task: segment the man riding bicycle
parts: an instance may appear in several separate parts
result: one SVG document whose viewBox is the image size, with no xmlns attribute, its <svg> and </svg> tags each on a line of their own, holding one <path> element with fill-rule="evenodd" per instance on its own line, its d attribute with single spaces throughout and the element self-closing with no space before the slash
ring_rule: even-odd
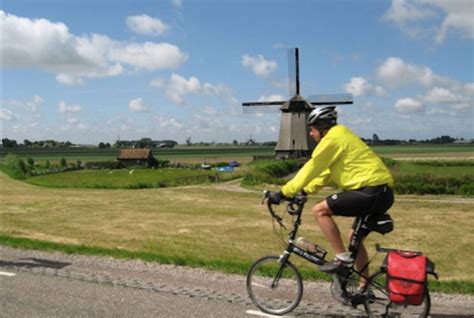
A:
<svg viewBox="0 0 474 318">
<path fill-rule="evenodd" d="M 318 144 L 314 150 L 312 156 L 298 172 L 295 177 L 282 187 L 281 191 L 272 193 L 269 198 L 270 203 L 278 204 L 286 197 L 292 197 L 299 193 L 316 193 L 324 186 L 330 183 L 337 185 L 342 192 L 333 194 L 316 204 L 312 211 L 317 222 L 336 255 L 335 260 L 327 263 L 319 268 L 322 272 L 333 273 L 337 272 L 342 268 L 351 266 L 354 261 L 346 251 L 337 225 L 332 218 L 332 215 L 350 217 L 383 214 L 392 206 L 394 199 L 392 190 L 393 184 L 393 179 L 389 171 L 378 156 L 359 138 L 346 126 L 337 124 L 337 113 L 334 106 L 315 108 L 309 115 L 307 123 L 310 127 L 310 136 L 315 139 Z M 362 241 L 355 262 L 356 268 L 361 271 L 364 277 L 368 277 L 368 270 L 365 266 L 368 262 L 368 255 Z M 352 237 L 355 224 L 349 236 Z M 362 286 L 365 281 L 359 282 Z"/>
</svg>

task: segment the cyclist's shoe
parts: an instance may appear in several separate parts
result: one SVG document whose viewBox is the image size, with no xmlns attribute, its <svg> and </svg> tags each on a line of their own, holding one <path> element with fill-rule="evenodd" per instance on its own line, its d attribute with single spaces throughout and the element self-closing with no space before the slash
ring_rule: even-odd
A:
<svg viewBox="0 0 474 318">
<path fill-rule="evenodd" d="M 375 297 L 374 293 L 370 290 L 364 290 L 363 288 L 359 288 L 356 292 L 351 298 L 351 305 L 355 308 L 359 305 L 365 303 L 367 300 L 371 303 L 375 302 Z"/>
<path fill-rule="evenodd" d="M 361 291 L 358 291 L 358 293 L 359 293 L 363 295 L 364 295 L 367 300 L 372 303 L 375 302 L 376 298 L 376 297 L 372 290 L 366 290 L 365 292 Z"/>
<path fill-rule="evenodd" d="M 328 262 L 320 267 L 320 271 L 327 273 L 334 273 L 339 274 L 347 272 L 347 271 L 352 265 L 352 261 L 346 261 L 336 258 L 334 261 Z"/>
</svg>

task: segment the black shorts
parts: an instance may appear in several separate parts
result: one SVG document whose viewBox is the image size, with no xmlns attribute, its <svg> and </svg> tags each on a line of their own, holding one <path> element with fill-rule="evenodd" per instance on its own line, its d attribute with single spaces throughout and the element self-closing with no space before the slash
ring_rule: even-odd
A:
<svg viewBox="0 0 474 318">
<path fill-rule="evenodd" d="M 363 216 L 371 214 L 383 214 L 391 207 L 394 201 L 394 196 L 391 188 L 386 185 L 381 185 L 379 186 L 370 186 L 361 188 L 356 190 L 346 191 L 328 196 L 326 199 L 328 205 L 333 214 L 334 215 L 352 217 Z"/>
</svg>

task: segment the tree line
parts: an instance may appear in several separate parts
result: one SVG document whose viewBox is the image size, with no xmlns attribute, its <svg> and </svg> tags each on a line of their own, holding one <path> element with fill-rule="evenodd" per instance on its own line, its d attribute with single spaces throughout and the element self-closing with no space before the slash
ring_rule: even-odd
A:
<svg viewBox="0 0 474 318">
<path fill-rule="evenodd" d="M 474 139 L 466 140 L 463 138 L 454 138 L 448 135 L 437 137 L 430 139 L 419 140 L 415 139 L 402 140 L 398 139 L 380 139 L 377 134 L 374 134 L 372 139 L 360 138 L 369 145 L 393 145 L 416 144 L 433 144 L 474 143 Z M 150 138 L 142 138 L 139 140 L 119 140 L 113 144 L 101 142 L 96 146 L 100 149 L 121 148 L 172 148 L 179 144 L 173 140 L 153 140 Z M 31 141 L 27 139 L 20 143 L 13 139 L 3 138 L 2 143 L 3 148 L 67 148 L 76 146 L 69 141 L 42 140 L 38 141 Z M 276 142 L 256 142 L 251 139 L 245 142 L 239 142 L 235 140 L 231 143 L 199 142 L 192 143 L 189 137 L 186 141 L 186 146 L 262 146 L 276 146 Z"/>
<path fill-rule="evenodd" d="M 456 142 L 461 143 L 473 143 L 474 140 L 466 140 L 463 138 L 456 139 L 448 135 L 446 135 L 430 139 L 419 140 L 415 139 L 402 140 L 396 139 L 380 139 L 377 134 L 374 134 L 372 139 L 368 139 L 360 138 L 365 142 L 370 145 L 392 145 L 415 144 L 451 144 Z"/>
<path fill-rule="evenodd" d="M 31 141 L 27 139 L 24 140 L 23 143 L 19 143 L 15 140 L 13 139 L 3 138 L 2 141 L 2 146 L 5 148 L 16 148 L 20 147 L 31 148 L 66 148 L 71 147 L 74 145 L 69 141 L 64 141 L 66 142 L 61 141 L 49 140 Z"/>
</svg>

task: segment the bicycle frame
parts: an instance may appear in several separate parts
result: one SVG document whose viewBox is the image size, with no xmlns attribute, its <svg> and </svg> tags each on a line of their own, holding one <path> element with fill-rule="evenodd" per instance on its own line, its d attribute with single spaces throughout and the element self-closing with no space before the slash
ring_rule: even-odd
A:
<svg viewBox="0 0 474 318">
<path fill-rule="evenodd" d="M 324 259 L 328 252 L 318 246 L 317 254 L 311 253 L 305 250 L 294 243 L 299 227 L 301 224 L 301 218 L 304 207 L 307 200 L 306 196 L 299 195 L 289 202 L 287 207 L 288 213 L 294 217 L 292 228 L 288 236 L 288 246 L 281 257 L 281 261 L 286 261 L 292 253 L 295 254 L 308 261 L 319 266 L 323 265 L 328 262 Z M 349 249 L 352 258 L 355 259 L 357 255 L 362 239 L 362 235 L 361 228 L 366 222 L 369 216 L 356 217 L 356 226 L 350 242 Z M 269 210 L 271 214 L 279 223 L 282 227 L 281 219 L 273 210 L 270 204 L 267 204 Z M 358 271 L 354 270 L 357 273 L 362 276 Z M 366 264 L 367 267 L 370 264 Z"/>
<path fill-rule="evenodd" d="M 325 257 L 327 253 L 325 250 L 320 249 L 320 255 L 315 255 L 303 249 L 295 244 L 294 243 L 299 227 L 301 224 L 301 217 L 305 202 L 306 202 L 306 197 L 299 202 L 295 202 L 298 208 L 290 213 L 295 217 L 293 222 L 293 226 L 289 234 L 288 241 L 288 246 L 281 258 L 286 261 L 289 257 L 291 253 L 293 253 L 305 259 L 310 262 L 320 266 L 326 264 Z"/>
</svg>

